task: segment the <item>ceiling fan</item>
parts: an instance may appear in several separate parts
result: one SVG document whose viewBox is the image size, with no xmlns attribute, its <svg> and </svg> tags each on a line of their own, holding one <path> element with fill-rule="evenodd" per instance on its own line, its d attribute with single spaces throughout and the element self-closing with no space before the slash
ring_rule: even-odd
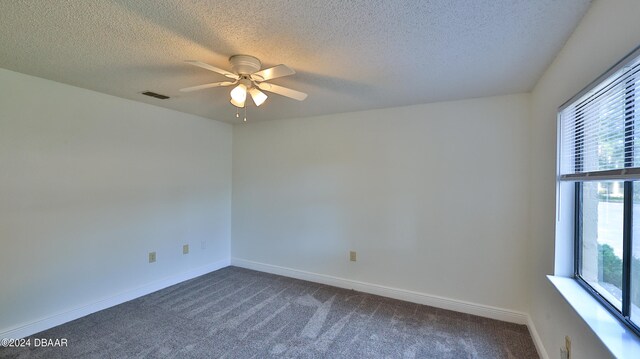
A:
<svg viewBox="0 0 640 359">
<path fill-rule="evenodd" d="M 188 92 L 217 87 L 231 86 L 238 84 L 230 93 L 231 97 L 230 103 L 239 108 L 245 107 L 246 97 L 248 92 L 256 106 L 260 106 L 267 99 L 267 95 L 262 90 L 280 95 L 300 101 L 304 100 L 308 94 L 281 86 L 269 83 L 267 81 L 277 78 L 295 74 L 294 70 L 287 66 L 282 64 L 261 70 L 262 63 L 255 57 L 247 55 L 235 55 L 228 58 L 233 72 L 230 72 L 202 62 L 189 60 L 184 62 L 224 75 L 231 81 L 216 82 L 180 89 L 181 92 Z"/>
</svg>

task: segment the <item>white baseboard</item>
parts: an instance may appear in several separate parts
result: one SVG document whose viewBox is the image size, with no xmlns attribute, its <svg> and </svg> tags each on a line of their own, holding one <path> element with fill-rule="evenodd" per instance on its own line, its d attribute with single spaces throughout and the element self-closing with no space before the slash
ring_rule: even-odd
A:
<svg viewBox="0 0 640 359">
<path fill-rule="evenodd" d="M 231 265 L 264 272 L 310 281 L 347 289 L 351 289 L 363 292 L 382 296 L 440 308 L 489 318 L 513 323 L 529 325 L 528 315 L 525 313 L 484 305 L 448 298 L 412 291 L 363 282 L 304 271 L 237 258 L 231 258 Z"/>
<path fill-rule="evenodd" d="M 26 337 L 42 331 L 108 308 L 140 297 L 179 283 L 208 273 L 229 266 L 230 262 L 228 258 L 197 268 L 163 279 L 152 282 L 144 285 L 95 302 L 72 310 L 59 313 L 50 316 L 15 328 L 0 332 L 0 338 L 11 338 L 16 339 Z"/>
<path fill-rule="evenodd" d="M 537 330 L 531 317 L 527 314 L 527 326 L 532 337 L 535 346 L 539 356 L 543 359 L 548 359 L 550 358 L 544 346 Z"/>
</svg>

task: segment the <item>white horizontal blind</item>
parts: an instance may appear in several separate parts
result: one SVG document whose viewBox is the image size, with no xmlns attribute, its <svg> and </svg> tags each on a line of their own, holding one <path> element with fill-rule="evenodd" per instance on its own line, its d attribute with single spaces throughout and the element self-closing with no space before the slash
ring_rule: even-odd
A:
<svg viewBox="0 0 640 359">
<path fill-rule="evenodd" d="M 560 180 L 595 180 L 640 178 L 640 103 L 636 100 L 640 95 L 640 58 L 637 51 L 624 60 L 560 109 L 560 167 Z M 634 121 L 637 115 L 639 121 Z"/>
</svg>

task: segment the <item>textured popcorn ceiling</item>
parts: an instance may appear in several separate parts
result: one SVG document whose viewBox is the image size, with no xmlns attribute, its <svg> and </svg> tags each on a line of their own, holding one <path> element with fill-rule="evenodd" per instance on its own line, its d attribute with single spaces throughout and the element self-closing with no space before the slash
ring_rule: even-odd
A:
<svg viewBox="0 0 640 359">
<path fill-rule="evenodd" d="M 257 109 L 251 104 L 247 113 L 250 121 L 307 116 L 529 91 L 562 46 L 588 7 L 589 0 L 452 0 L 384 1 L 303 0 L 299 1 L 115 0 L 0 0 L 0 67 L 113 95 L 224 121 L 235 122 L 235 108 L 228 102 L 230 88 L 216 88 L 181 94 L 178 89 L 205 83 L 226 80 L 224 76 L 182 63 L 188 59 L 199 60 L 229 70 L 227 59 L 234 54 L 249 54 L 260 58 L 265 67 L 283 63 L 297 70 L 296 75 L 271 82 L 309 93 L 307 100 L 300 102 L 270 94 L 266 103 Z M 140 95 L 147 90 L 171 96 L 167 101 Z"/>
</svg>

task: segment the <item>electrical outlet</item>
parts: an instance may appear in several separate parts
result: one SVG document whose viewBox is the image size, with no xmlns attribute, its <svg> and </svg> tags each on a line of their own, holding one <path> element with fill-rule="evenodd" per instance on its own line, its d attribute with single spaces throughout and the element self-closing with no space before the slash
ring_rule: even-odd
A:
<svg viewBox="0 0 640 359">
<path fill-rule="evenodd" d="M 354 261 L 354 263 L 357 259 L 357 256 L 355 251 L 350 251 L 350 261 Z"/>
<path fill-rule="evenodd" d="M 184 244 L 183 247 L 183 254 L 188 254 L 189 252 L 189 246 L 188 244 Z"/>
<path fill-rule="evenodd" d="M 155 251 L 153 252 L 149 252 L 148 257 L 149 264 L 150 263 L 152 263 L 156 262 L 156 253 Z"/>
</svg>

